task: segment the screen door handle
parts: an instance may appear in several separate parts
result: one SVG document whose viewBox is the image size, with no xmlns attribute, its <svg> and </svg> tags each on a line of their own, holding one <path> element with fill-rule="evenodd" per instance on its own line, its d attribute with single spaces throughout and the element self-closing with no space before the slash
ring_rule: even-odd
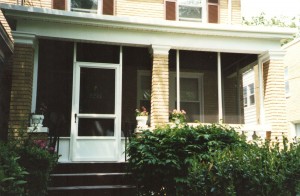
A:
<svg viewBox="0 0 300 196">
<path fill-rule="evenodd" d="M 74 114 L 75 119 L 75 123 L 76 123 L 77 115 L 77 113 Z"/>
</svg>

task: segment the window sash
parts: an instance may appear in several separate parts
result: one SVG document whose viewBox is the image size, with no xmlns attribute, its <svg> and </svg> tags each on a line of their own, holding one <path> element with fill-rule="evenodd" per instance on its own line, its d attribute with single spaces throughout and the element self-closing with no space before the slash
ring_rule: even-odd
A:
<svg viewBox="0 0 300 196">
<path fill-rule="evenodd" d="M 202 21 L 203 15 L 203 5 L 202 1 L 178 1 L 178 10 L 179 20 L 192 21 Z"/>
</svg>

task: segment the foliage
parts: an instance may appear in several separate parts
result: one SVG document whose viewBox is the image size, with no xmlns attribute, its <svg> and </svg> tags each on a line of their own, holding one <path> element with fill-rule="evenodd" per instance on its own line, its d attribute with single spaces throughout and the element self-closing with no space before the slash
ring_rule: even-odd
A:
<svg viewBox="0 0 300 196">
<path fill-rule="evenodd" d="M 200 161 L 195 158 L 189 172 L 188 181 L 187 195 L 271 195 L 296 195 L 296 187 L 300 182 L 300 145 L 295 143 L 290 145 L 289 149 L 285 139 L 284 147 L 282 150 L 279 145 L 272 146 L 267 142 L 260 146 L 255 143 L 240 147 L 226 148 L 223 150 L 216 152 L 210 161 L 206 162 Z"/>
<path fill-rule="evenodd" d="M 151 194 L 163 194 L 174 195 L 184 193 L 187 187 L 187 178 L 190 166 L 195 156 L 196 156 L 203 161 L 209 161 L 211 153 L 218 149 L 222 149 L 228 146 L 243 146 L 245 143 L 232 128 L 219 125 L 200 125 L 196 127 L 191 127 L 187 125 L 179 125 L 174 128 L 170 128 L 169 126 L 158 128 L 152 132 L 150 131 L 143 131 L 139 136 L 132 139 L 128 146 L 127 151 L 129 155 L 129 169 L 132 173 L 140 186 L 140 194 L 148 195 Z"/>
<path fill-rule="evenodd" d="M 187 125 L 179 125 L 173 128 L 167 127 L 158 128 L 153 131 L 144 131 L 139 135 L 131 140 L 127 149 L 129 156 L 129 170 L 133 175 L 139 186 L 139 195 L 185 195 L 189 196 L 198 195 L 289 195 L 296 195 L 300 190 L 300 142 L 288 143 L 285 137 L 283 143 L 266 141 L 257 141 L 250 143 L 246 143 L 232 128 L 219 125 L 201 125 L 197 127 L 191 127 Z"/>
<path fill-rule="evenodd" d="M 183 110 L 178 110 L 174 109 L 171 113 L 170 111 L 169 120 L 172 122 L 176 122 L 176 120 L 178 120 L 180 124 L 181 123 L 185 123 L 186 121 L 186 112 Z"/>
<path fill-rule="evenodd" d="M 49 180 L 50 173 L 56 164 L 58 159 L 58 157 L 51 147 L 48 147 L 46 141 L 42 140 L 33 140 L 29 139 L 24 142 L 25 143 L 19 146 L 18 152 L 20 156 L 20 163 L 29 173 L 27 176 L 27 180 L 28 182 L 26 186 L 27 193 L 30 195 L 45 195 L 46 193 Z"/>
<path fill-rule="evenodd" d="M 278 17 L 276 16 L 271 18 L 267 18 L 265 14 L 265 13 L 262 12 L 259 16 L 252 17 L 250 20 L 246 20 L 243 16 L 243 21 L 242 23 L 249 26 L 260 26 L 258 25 L 267 26 L 288 27 L 293 28 L 298 28 L 298 33 L 296 33 L 295 37 L 299 37 L 300 33 L 300 19 L 295 17 L 291 18 L 282 16 L 283 17 Z M 282 44 L 285 44 L 292 40 L 293 39 L 287 39 L 282 41 Z"/>
<path fill-rule="evenodd" d="M 135 110 L 136 116 L 148 116 L 148 114 L 147 109 L 143 106 L 142 105 L 141 109 L 137 109 Z"/>
<path fill-rule="evenodd" d="M 0 195 L 20 195 L 25 192 L 24 191 L 24 184 L 26 183 L 25 178 L 26 174 L 29 174 L 19 165 L 18 161 L 19 157 L 17 153 L 14 151 L 15 147 L 10 145 L 9 144 L 0 142 Z"/>
</svg>

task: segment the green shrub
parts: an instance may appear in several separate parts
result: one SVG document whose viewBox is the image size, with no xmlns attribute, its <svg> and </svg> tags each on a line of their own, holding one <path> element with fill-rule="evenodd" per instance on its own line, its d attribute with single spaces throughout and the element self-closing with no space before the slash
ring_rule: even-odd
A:
<svg viewBox="0 0 300 196">
<path fill-rule="evenodd" d="M 284 137 L 283 144 L 258 141 L 250 144 L 246 143 L 233 129 L 219 125 L 211 125 L 194 127 L 190 127 L 186 125 L 180 125 L 174 128 L 166 127 L 157 129 L 152 132 L 148 131 L 144 131 L 136 137 L 132 139 L 128 146 L 127 151 L 129 155 L 129 171 L 132 172 L 139 186 L 139 195 L 183 195 L 187 196 L 200 195 L 275 195 L 295 195 L 299 193 L 300 183 L 300 144 L 295 142 L 288 144 Z"/>
<path fill-rule="evenodd" d="M 24 144 L 20 145 L 18 152 L 20 156 L 20 163 L 29 173 L 27 176 L 27 180 L 28 182 L 26 186 L 27 194 L 37 196 L 42 195 L 46 195 L 47 191 L 47 188 L 49 180 L 50 173 L 54 167 L 57 163 L 58 157 L 56 153 L 54 152 L 52 148 L 48 148 L 46 141 L 42 140 L 29 140 L 24 141 Z"/>
<path fill-rule="evenodd" d="M 200 125 L 196 127 L 191 127 L 187 125 L 180 125 L 174 128 L 170 128 L 169 126 L 157 129 L 152 132 L 148 131 L 143 131 L 139 136 L 132 139 L 128 146 L 127 150 L 129 157 L 129 169 L 132 173 L 140 186 L 139 188 L 140 194 L 164 194 L 173 195 L 185 193 L 187 188 L 187 178 L 189 170 L 195 156 L 202 161 L 210 161 L 212 153 L 219 149 L 222 149 L 228 146 L 244 146 L 245 143 L 232 128 L 219 125 Z"/>
<path fill-rule="evenodd" d="M 21 167 L 18 162 L 19 157 L 17 153 L 15 152 L 15 148 L 6 143 L 0 142 L 0 195 L 20 195 L 24 194 L 24 184 L 26 183 L 25 178 L 27 172 L 25 172 L 24 168 Z"/>
<path fill-rule="evenodd" d="M 285 142 L 283 150 L 278 145 L 272 146 L 267 142 L 262 145 L 262 146 L 255 143 L 240 147 L 227 148 L 223 150 L 215 152 L 210 161 L 206 162 L 201 161 L 195 158 L 192 165 L 189 170 L 189 174 L 187 182 L 187 191 L 186 195 L 249 195 L 296 195 L 296 186 L 299 185 L 300 175 L 300 148 L 299 144 L 292 144 L 288 147 Z"/>
</svg>

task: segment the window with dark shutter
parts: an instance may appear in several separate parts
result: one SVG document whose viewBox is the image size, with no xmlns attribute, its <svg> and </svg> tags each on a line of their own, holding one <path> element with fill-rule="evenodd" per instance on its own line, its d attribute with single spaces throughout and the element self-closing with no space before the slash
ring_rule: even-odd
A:
<svg viewBox="0 0 300 196">
<path fill-rule="evenodd" d="M 218 23 L 219 21 L 219 9 L 218 0 L 209 0 L 208 3 L 208 23 Z"/>
<path fill-rule="evenodd" d="M 52 7 L 53 9 L 66 10 L 66 0 L 53 0 L 52 3 Z"/>
<path fill-rule="evenodd" d="M 165 1 L 165 4 L 166 8 L 165 6 L 166 14 L 166 20 L 176 20 L 176 2 L 172 1 Z"/>
<path fill-rule="evenodd" d="M 105 15 L 114 15 L 114 0 L 103 0 L 103 8 L 102 13 Z"/>
</svg>

